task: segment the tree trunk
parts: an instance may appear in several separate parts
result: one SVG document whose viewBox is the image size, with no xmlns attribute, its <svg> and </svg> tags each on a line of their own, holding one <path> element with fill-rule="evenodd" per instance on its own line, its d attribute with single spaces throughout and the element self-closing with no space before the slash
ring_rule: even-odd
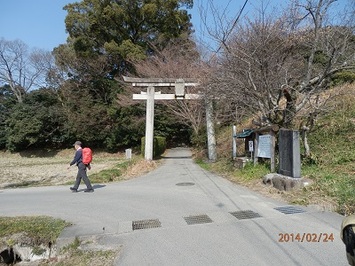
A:
<svg viewBox="0 0 355 266">
<path fill-rule="evenodd" d="M 286 107 L 284 111 L 283 120 L 283 126 L 288 129 L 293 129 L 294 123 L 294 119 L 296 111 L 295 102 L 296 104 L 296 95 L 293 88 L 283 88 L 282 91 L 287 101 Z"/>
<path fill-rule="evenodd" d="M 309 158 L 311 153 L 310 150 L 309 144 L 308 141 L 307 133 L 309 130 L 309 128 L 305 126 L 303 126 L 302 129 L 302 139 L 305 150 L 305 154 L 304 154 L 306 158 Z"/>
<path fill-rule="evenodd" d="M 207 99 L 206 102 L 206 119 L 207 129 L 208 153 L 208 157 L 210 161 L 214 162 L 217 160 L 216 143 L 214 127 L 213 114 L 213 107 L 212 100 Z"/>
</svg>

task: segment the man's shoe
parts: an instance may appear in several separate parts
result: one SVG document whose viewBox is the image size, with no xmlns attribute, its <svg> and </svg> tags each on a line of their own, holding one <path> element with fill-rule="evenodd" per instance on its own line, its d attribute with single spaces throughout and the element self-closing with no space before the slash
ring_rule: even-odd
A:
<svg viewBox="0 0 355 266">
<path fill-rule="evenodd" d="M 84 192 L 94 192 L 94 189 L 85 189 Z"/>
<path fill-rule="evenodd" d="M 76 188 L 72 187 L 70 187 L 70 190 L 73 192 L 78 192 Z"/>
</svg>

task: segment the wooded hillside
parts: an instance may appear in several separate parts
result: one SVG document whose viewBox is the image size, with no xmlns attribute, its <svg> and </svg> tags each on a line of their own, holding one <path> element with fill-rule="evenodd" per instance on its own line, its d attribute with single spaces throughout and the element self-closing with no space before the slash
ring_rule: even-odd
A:
<svg viewBox="0 0 355 266">
<path fill-rule="evenodd" d="M 110 151 L 116 151 L 121 148 L 138 146 L 145 131 L 145 104 L 131 100 L 135 91 L 122 82 L 122 75 L 141 77 L 174 78 L 195 78 L 200 84 L 192 93 L 199 93 L 204 96 L 202 101 L 177 101 L 156 103 L 155 120 L 155 135 L 166 137 L 169 145 L 190 144 L 202 147 L 206 146 L 205 129 L 205 100 L 213 101 L 215 124 L 220 126 L 238 123 L 251 117 L 260 125 L 276 124 L 282 127 L 300 130 L 305 134 L 315 134 L 319 117 L 332 111 L 331 99 L 341 96 L 335 89 L 332 94 L 323 94 L 336 85 L 355 81 L 355 65 L 354 4 L 350 1 L 346 9 L 335 14 L 332 8 L 336 0 L 311 0 L 289 1 L 287 8 L 276 14 L 261 8 L 254 13 L 226 23 L 227 27 L 214 32 L 208 31 L 220 45 L 216 51 L 206 51 L 194 38 L 189 9 L 194 5 L 192 0 L 170 1 L 114 1 L 84 0 L 64 6 L 67 13 L 65 24 L 69 36 L 67 43 L 57 47 L 50 53 L 32 50 L 20 41 L 0 40 L 0 148 L 15 151 L 33 148 L 53 148 L 68 147 L 78 138 L 86 145 L 100 147 Z M 213 13 L 216 20 L 224 15 Z M 306 151 L 309 157 L 312 151 Z"/>
</svg>

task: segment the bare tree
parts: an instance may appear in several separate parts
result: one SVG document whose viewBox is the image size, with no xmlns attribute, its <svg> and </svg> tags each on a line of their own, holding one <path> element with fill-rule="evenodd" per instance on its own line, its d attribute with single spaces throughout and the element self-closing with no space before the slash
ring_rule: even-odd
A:
<svg viewBox="0 0 355 266">
<path fill-rule="evenodd" d="M 229 48 L 221 58 L 221 64 L 216 70 L 215 74 L 212 78 L 212 88 L 209 93 L 214 94 L 216 99 L 222 97 L 247 110 L 247 114 L 257 114 L 265 120 L 276 122 L 280 119 L 280 114 L 279 103 L 282 97 L 280 88 L 285 82 L 285 77 L 297 75 L 294 71 L 296 55 L 293 48 L 296 44 L 284 32 L 285 25 L 280 21 L 274 21 L 270 18 L 268 19 L 264 18 L 260 18 L 255 21 L 248 21 L 247 25 L 239 26 L 236 34 L 231 39 L 228 44 Z"/>
<path fill-rule="evenodd" d="M 143 77 L 158 78 L 194 78 L 200 81 L 202 73 L 201 62 L 197 59 L 197 55 L 196 51 L 189 41 L 181 43 L 172 42 L 169 46 L 162 51 L 156 51 L 156 55 L 144 61 L 134 62 L 135 67 L 138 74 Z M 196 100 L 180 101 L 182 100 L 176 100 L 174 101 L 164 101 L 163 103 L 168 106 L 168 112 L 169 112 L 179 119 L 180 122 L 193 128 L 194 134 L 198 135 L 203 123 L 204 113 L 203 102 Z M 197 88 L 188 88 L 187 93 L 197 93 L 203 90 L 201 86 Z M 172 93 L 167 91 L 163 88 L 166 93 Z"/>
<path fill-rule="evenodd" d="M 302 1 L 292 1 L 292 5 L 281 15 L 274 14 L 268 14 L 261 8 L 259 15 L 251 19 L 246 18 L 241 24 L 237 25 L 227 41 L 224 40 L 224 44 L 219 55 L 219 65 L 211 77 L 210 92 L 217 99 L 228 99 L 230 104 L 243 109 L 246 114 L 257 116 L 258 124 L 278 124 L 283 127 L 290 128 L 300 127 L 303 131 L 306 143 L 306 133 L 314 123 L 318 115 L 327 111 L 327 99 L 332 96 L 329 92 L 326 97 L 324 92 L 328 90 L 333 75 L 342 71 L 355 69 L 354 14 L 354 5 L 349 4 L 348 13 L 343 13 L 341 21 L 331 19 L 331 7 L 335 4 L 336 0 L 306 0 Z M 295 125 L 296 120 L 302 123 Z M 222 36 L 222 40 L 226 37 Z"/>
<path fill-rule="evenodd" d="M 15 95 L 18 102 L 23 102 L 23 97 L 30 89 L 42 87 L 45 83 L 45 77 L 52 64 L 52 57 L 50 53 L 42 50 L 34 50 L 30 52 L 26 44 L 19 40 L 13 41 L 8 41 L 2 38 L 0 41 L 0 82 L 1 82 L 9 86 L 11 90 Z"/>
<path fill-rule="evenodd" d="M 308 16 L 312 17 L 312 24 L 298 23 L 299 27 L 295 29 L 295 23 L 290 27 L 290 18 L 286 16 L 277 18 L 262 16 L 239 27 L 230 42 L 228 50 L 224 50 L 225 54 L 222 58 L 222 67 L 215 77 L 217 87 L 230 94 L 243 105 L 256 113 L 260 113 L 260 117 L 287 127 L 292 127 L 295 115 L 300 112 L 314 95 L 327 89 L 332 75 L 342 70 L 354 68 L 354 55 L 353 28 L 348 26 L 334 26 L 324 25 L 324 20 L 330 5 L 335 1 L 331 0 L 325 1 L 307 1 L 307 5 L 302 7 L 308 12 L 302 16 L 303 20 Z M 281 105 L 285 100 L 287 105 Z M 221 90 L 215 89 L 218 94 Z M 294 22 L 297 18 L 291 18 Z"/>
</svg>

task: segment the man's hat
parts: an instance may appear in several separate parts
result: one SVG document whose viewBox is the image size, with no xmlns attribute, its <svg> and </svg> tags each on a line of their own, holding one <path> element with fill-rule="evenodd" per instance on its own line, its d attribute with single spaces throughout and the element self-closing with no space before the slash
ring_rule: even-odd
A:
<svg viewBox="0 0 355 266">
<path fill-rule="evenodd" d="M 78 141 L 76 141 L 73 145 L 73 146 L 77 145 L 82 146 L 82 142 Z"/>
</svg>

